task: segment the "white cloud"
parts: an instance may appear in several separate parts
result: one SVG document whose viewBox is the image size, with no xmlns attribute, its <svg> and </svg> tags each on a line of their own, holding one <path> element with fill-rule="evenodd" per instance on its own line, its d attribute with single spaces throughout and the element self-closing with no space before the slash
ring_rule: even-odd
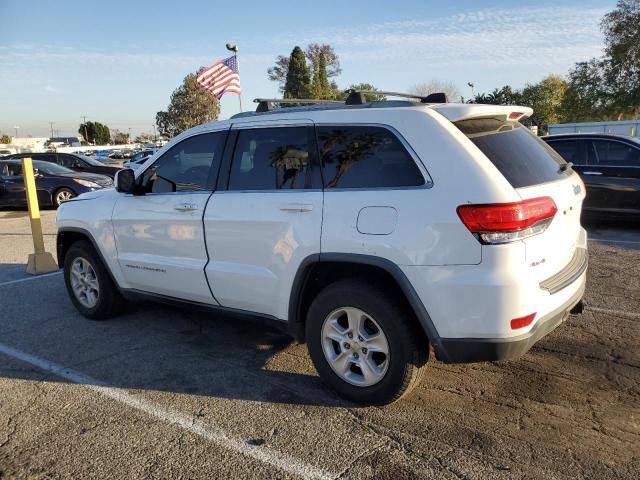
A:
<svg viewBox="0 0 640 480">
<path fill-rule="evenodd" d="M 606 10 L 561 7 L 553 8 L 538 8 L 486 9 L 466 12 L 443 18 L 394 22 L 322 30 L 303 34 L 304 41 L 294 34 L 288 38 L 302 44 L 313 41 L 332 43 L 344 61 L 391 61 L 396 60 L 429 63 L 439 66 L 472 65 L 497 67 L 504 66 L 537 65 L 548 67 L 566 67 L 577 61 L 601 54 L 602 39 L 599 29 L 599 22 Z"/>
<path fill-rule="evenodd" d="M 45 91 L 52 93 L 58 92 L 58 89 L 50 85 L 47 85 L 44 87 Z"/>
</svg>

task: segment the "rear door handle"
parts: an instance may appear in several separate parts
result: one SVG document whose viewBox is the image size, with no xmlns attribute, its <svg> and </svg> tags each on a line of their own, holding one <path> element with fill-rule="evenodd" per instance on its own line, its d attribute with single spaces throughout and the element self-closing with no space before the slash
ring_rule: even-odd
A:
<svg viewBox="0 0 640 480">
<path fill-rule="evenodd" d="M 279 208 L 281 211 L 294 212 L 309 212 L 313 210 L 313 205 L 309 204 L 295 203 L 289 203 L 280 206 Z"/>
<path fill-rule="evenodd" d="M 191 203 L 182 203 L 174 206 L 174 209 L 180 211 L 188 212 L 189 211 L 193 211 L 198 209 L 198 205 Z"/>
<path fill-rule="evenodd" d="M 602 172 L 594 171 L 584 171 L 583 174 L 586 175 L 603 175 L 603 173 Z"/>
</svg>

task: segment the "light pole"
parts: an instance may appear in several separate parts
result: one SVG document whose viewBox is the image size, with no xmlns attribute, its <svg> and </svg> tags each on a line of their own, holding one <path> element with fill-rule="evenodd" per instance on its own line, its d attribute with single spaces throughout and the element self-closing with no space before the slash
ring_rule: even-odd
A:
<svg viewBox="0 0 640 480">
<path fill-rule="evenodd" d="M 18 138 L 18 131 L 20 127 L 19 126 L 15 126 L 13 127 L 15 130 L 15 138 Z"/>
<path fill-rule="evenodd" d="M 158 145 L 157 144 L 157 140 L 156 129 L 156 125 L 154 124 L 151 126 L 153 127 L 154 137 L 154 144 Z"/>
<path fill-rule="evenodd" d="M 233 43 L 227 43 L 226 46 L 227 50 L 232 51 L 234 54 L 236 65 L 237 70 L 238 68 L 238 75 L 239 73 L 239 66 L 237 58 L 238 47 L 237 44 Z M 238 93 L 240 111 L 241 113 L 243 109 L 242 106 L 242 98 L 241 93 Z"/>
</svg>

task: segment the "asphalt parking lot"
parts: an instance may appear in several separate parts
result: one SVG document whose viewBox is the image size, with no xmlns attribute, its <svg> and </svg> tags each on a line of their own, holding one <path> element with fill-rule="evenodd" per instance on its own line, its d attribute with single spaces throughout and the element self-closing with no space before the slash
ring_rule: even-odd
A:
<svg viewBox="0 0 640 480">
<path fill-rule="evenodd" d="M 32 247 L 26 212 L 0 211 L 0 478 L 455 478 L 640 478 L 640 228 L 621 225 L 590 224 L 590 264 L 585 314 L 573 316 L 519 361 L 448 366 L 432 359 L 425 380 L 408 399 L 383 408 L 363 408 L 340 400 L 318 380 L 304 346 L 293 344 L 287 336 L 269 326 L 147 303 L 132 306 L 129 312 L 108 322 L 92 322 L 80 317 L 68 299 L 60 273 L 34 278 L 24 273 L 26 258 Z M 46 245 L 54 252 L 54 211 L 43 211 Z"/>
</svg>

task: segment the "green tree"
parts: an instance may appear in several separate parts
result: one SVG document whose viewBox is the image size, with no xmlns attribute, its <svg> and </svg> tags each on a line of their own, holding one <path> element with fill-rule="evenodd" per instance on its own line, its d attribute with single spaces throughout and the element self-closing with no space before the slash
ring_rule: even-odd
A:
<svg viewBox="0 0 640 480">
<path fill-rule="evenodd" d="M 10 144 L 12 140 L 12 139 L 9 135 L 3 134 L 4 135 L 0 135 L 0 144 Z"/>
<path fill-rule="evenodd" d="M 549 75 L 539 82 L 535 84 L 528 84 L 522 91 L 520 97 L 520 101 L 523 106 L 531 107 L 534 111 L 529 121 L 534 125 L 538 126 L 538 130 L 540 134 L 546 133 L 548 125 L 558 123 L 562 120 L 562 103 L 567 87 L 567 82 L 559 76 L 555 75 Z"/>
<path fill-rule="evenodd" d="M 522 96 L 520 90 L 514 90 L 510 85 L 506 85 L 499 89 L 495 88 L 492 92 L 487 94 L 483 93 L 476 94 L 474 98 L 470 103 L 488 104 L 497 105 L 517 105 L 522 103 Z"/>
<path fill-rule="evenodd" d="M 334 99 L 336 95 L 332 89 L 328 79 L 327 64 L 325 58 L 324 53 L 320 52 L 319 59 L 317 63 L 317 69 L 314 69 L 314 75 L 312 87 L 313 98 L 322 99 Z"/>
<path fill-rule="evenodd" d="M 603 62 L 604 70 L 605 90 L 609 99 L 611 113 L 619 119 L 626 117 L 634 117 L 640 114 L 640 0 L 619 0 L 615 9 L 604 16 L 601 25 L 605 38 L 606 47 Z"/>
<path fill-rule="evenodd" d="M 614 118 L 608 94 L 605 90 L 604 66 L 602 60 L 594 58 L 588 61 L 577 63 L 569 73 L 566 92 L 561 104 L 562 115 L 565 121 L 573 122 L 606 120 Z"/>
<path fill-rule="evenodd" d="M 310 98 L 311 90 L 311 83 L 310 72 L 302 49 L 297 45 L 293 50 L 290 56 L 285 85 L 284 88 L 284 98 Z"/>
<path fill-rule="evenodd" d="M 307 46 L 304 54 L 313 75 L 313 79 L 317 78 L 316 74 L 319 70 L 320 56 L 324 56 L 324 61 L 326 65 L 326 75 L 331 89 L 334 94 L 338 91 L 337 85 L 330 80 L 342 73 L 338 56 L 331 45 L 312 43 Z M 290 60 L 290 56 L 279 55 L 276 59 L 274 66 L 270 67 L 267 72 L 269 79 L 278 83 L 280 91 L 284 94 Z"/>
<path fill-rule="evenodd" d="M 160 134 L 170 138 L 192 127 L 217 119 L 219 114 L 220 108 L 218 99 L 196 82 L 197 75 L 205 68 L 201 68 L 197 73 L 187 75 L 180 86 L 173 91 L 166 111 L 156 112 L 156 122 Z"/>
<path fill-rule="evenodd" d="M 640 113 L 640 0 L 619 0 L 615 9 L 604 16 L 601 26 L 605 39 L 605 51 L 604 56 L 577 63 L 569 74 L 568 85 L 562 106 L 564 117 L 570 121 L 617 120 L 637 117 Z"/>
<path fill-rule="evenodd" d="M 109 128 L 105 125 L 99 122 L 88 121 L 88 122 L 80 124 L 78 131 L 82 136 L 86 142 L 96 145 L 104 145 L 109 143 L 111 137 Z"/>
</svg>

